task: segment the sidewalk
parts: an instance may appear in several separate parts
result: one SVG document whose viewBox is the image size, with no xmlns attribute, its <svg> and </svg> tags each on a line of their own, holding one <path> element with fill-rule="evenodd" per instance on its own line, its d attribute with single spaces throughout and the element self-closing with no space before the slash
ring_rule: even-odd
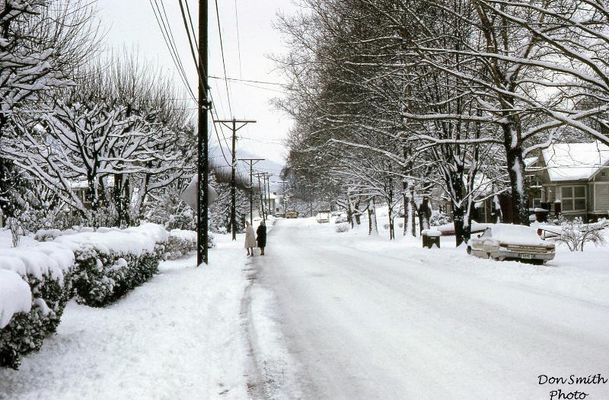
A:
<svg viewBox="0 0 609 400">
<path fill-rule="evenodd" d="M 216 235 L 217 247 L 210 250 L 210 266 L 194 269 L 195 257 L 160 263 L 160 274 L 108 308 L 97 309 L 70 303 L 66 309 L 56 335 L 46 340 L 42 350 L 25 358 L 19 371 L 0 370 L 0 400 L 42 399 L 46 400 L 147 399 L 247 399 L 247 346 L 240 307 L 243 294 L 247 284 L 244 269 L 246 259 L 241 240 L 232 243 L 227 235 Z"/>
</svg>

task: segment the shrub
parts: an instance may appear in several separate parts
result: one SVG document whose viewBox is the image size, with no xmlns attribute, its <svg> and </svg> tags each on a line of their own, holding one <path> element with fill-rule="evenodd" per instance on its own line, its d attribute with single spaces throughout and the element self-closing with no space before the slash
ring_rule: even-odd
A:
<svg viewBox="0 0 609 400">
<path fill-rule="evenodd" d="M 337 231 L 335 232 L 341 233 L 349 231 L 351 228 L 350 224 L 345 222 L 343 223 L 336 224 L 335 230 Z"/>
<path fill-rule="evenodd" d="M 438 210 L 434 210 L 430 219 L 430 226 L 439 226 L 447 224 L 452 222 L 452 218 L 447 214 L 443 212 Z"/>
<path fill-rule="evenodd" d="M 596 245 L 601 245 L 606 243 L 602 234 L 602 230 L 609 226 L 609 222 L 605 220 L 602 220 L 596 223 L 584 224 L 581 217 L 577 217 L 572 220 L 561 220 L 561 234 L 558 241 L 566 244 L 570 251 L 583 251 L 585 243 L 592 243 Z"/>
<path fill-rule="evenodd" d="M 177 259 L 186 255 L 191 252 L 196 250 L 197 246 L 197 235 L 196 231 L 175 229 L 170 232 L 169 238 L 165 246 L 165 252 L 164 259 L 169 260 Z"/>
<path fill-rule="evenodd" d="M 33 246 L 21 247 L 13 249 L 4 249 L 0 258 L 0 269 L 3 273 L 0 277 L 0 287 L 10 291 L 9 298 L 0 296 L 0 315 L 6 313 L 8 307 L 8 323 L 0 329 L 0 366 L 18 369 L 22 355 L 39 350 L 45 337 L 55 332 L 67 303 L 72 294 L 72 274 L 74 263 L 74 256 L 70 250 L 54 244 L 46 243 Z M 24 296 L 32 301 L 30 306 L 24 307 Z M 14 279 L 15 276 L 20 277 L 24 283 L 20 285 Z M 19 309 L 14 309 L 15 301 L 21 301 Z M 29 293 L 24 292 L 24 286 Z"/>
<path fill-rule="evenodd" d="M 102 307 L 118 299 L 134 288 L 145 282 L 158 272 L 158 266 L 161 255 L 156 251 L 150 252 L 146 251 L 139 255 L 115 253 L 116 252 L 105 253 L 91 245 L 75 251 L 77 268 L 73 278 L 73 283 L 77 302 L 94 307 Z"/>
<path fill-rule="evenodd" d="M 96 232 L 85 232 L 61 236 L 56 240 L 69 245 L 73 249 L 76 259 L 76 265 L 73 281 L 77 301 L 94 307 L 102 307 L 118 299 L 129 291 L 150 279 L 158 270 L 159 261 L 165 255 L 165 246 L 169 236 L 167 232 L 162 226 L 154 224 L 145 224 L 138 227 L 128 228 L 123 230 L 112 228 L 101 228 Z"/>
</svg>

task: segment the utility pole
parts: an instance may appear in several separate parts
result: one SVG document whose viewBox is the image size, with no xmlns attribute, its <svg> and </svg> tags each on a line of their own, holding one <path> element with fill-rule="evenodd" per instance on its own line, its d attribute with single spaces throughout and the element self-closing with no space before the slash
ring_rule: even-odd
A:
<svg viewBox="0 0 609 400">
<path fill-rule="evenodd" d="M 267 188 L 268 198 L 267 196 L 268 204 L 268 210 L 270 211 L 269 214 L 272 215 L 273 215 L 274 211 L 273 205 L 272 204 L 270 184 L 270 176 L 272 176 L 272 174 L 268 173 L 266 173 L 265 176 Z"/>
<path fill-rule="evenodd" d="M 253 166 L 257 163 L 266 159 L 256 158 L 240 158 L 239 161 L 244 161 L 249 164 L 249 172 L 250 184 L 249 186 L 250 190 L 249 194 L 250 212 L 250 225 L 254 224 L 253 223 Z"/>
<path fill-rule="evenodd" d="M 265 173 L 258 173 L 254 174 L 256 175 L 258 181 L 258 185 L 260 196 L 260 202 L 263 220 L 266 221 L 265 205 L 266 189 L 266 185 L 264 181 L 264 179 Z M 262 185 L 261 182 L 261 176 L 263 179 Z"/>
<path fill-rule="evenodd" d="M 236 168 L 237 164 L 236 153 L 236 132 L 245 126 L 250 123 L 257 123 L 253 120 L 237 120 L 234 118 L 231 120 L 215 120 L 214 123 L 219 123 L 232 130 L 232 149 L 231 182 L 231 209 L 230 224 L 232 236 L 232 240 L 236 240 Z M 237 128 L 237 123 L 242 124 Z"/>
<path fill-rule="evenodd" d="M 198 28 L 199 44 L 199 54 L 198 73 L 199 77 L 198 94 L 198 139 L 197 148 L 198 152 L 197 163 L 198 186 L 197 189 L 197 267 L 204 263 L 208 265 L 208 147 L 208 111 L 211 105 L 208 101 L 207 89 L 208 85 L 208 0 L 199 0 L 199 24 Z"/>
</svg>

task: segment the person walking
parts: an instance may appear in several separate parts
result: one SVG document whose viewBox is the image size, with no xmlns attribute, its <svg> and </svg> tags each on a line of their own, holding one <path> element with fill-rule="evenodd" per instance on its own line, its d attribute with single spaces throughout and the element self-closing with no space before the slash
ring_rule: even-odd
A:
<svg viewBox="0 0 609 400">
<path fill-rule="evenodd" d="M 256 240 L 255 233 L 252 226 L 251 225 L 247 220 L 245 223 L 246 226 L 245 231 L 245 243 L 244 245 L 247 250 L 247 255 L 250 256 L 254 256 L 254 249 L 256 246 Z"/>
<path fill-rule="evenodd" d="M 264 255 L 264 251 L 266 244 L 266 227 L 265 222 L 266 221 L 262 220 L 259 225 L 256 232 L 257 234 L 257 243 L 261 250 L 261 255 Z"/>
</svg>

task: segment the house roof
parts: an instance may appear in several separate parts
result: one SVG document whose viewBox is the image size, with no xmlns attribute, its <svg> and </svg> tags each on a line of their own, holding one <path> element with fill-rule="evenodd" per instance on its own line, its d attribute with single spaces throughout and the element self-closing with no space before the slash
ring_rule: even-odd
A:
<svg viewBox="0 0 609 400">
<path fill-rule="evenodd" d="M 531 167 L 537 162 L 539 158 L 537 157 L 528 157 L 523 160 L 525 165 L 525 167 Z"/>
<path fill-rule="evenodd" d="M 559 181 L 588 180 L 603 166 L 609 163 L 609 146 L 598 141 L 590 143 L 558 143 L 550 146 L 542 151 L 544 161 L 551 181 Z"/>
</svg>

